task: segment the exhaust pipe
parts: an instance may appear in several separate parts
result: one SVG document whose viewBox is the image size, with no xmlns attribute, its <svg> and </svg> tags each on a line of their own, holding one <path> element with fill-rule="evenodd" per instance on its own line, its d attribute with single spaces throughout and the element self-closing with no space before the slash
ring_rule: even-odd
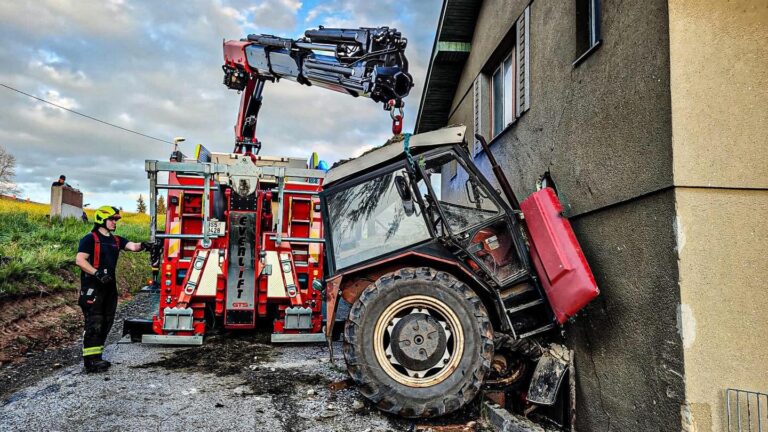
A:
<svg viewBox="0 0 768 432">
<path fill-rule="evenodd" d="M 476 133 L 475 136 L 479 141 L 489 160 L 494 174 L 498 181 L 501 188 L 513 209 L 519 211 L 521 210 L 519 202 L 510 185 L 505 175 L 490 150 L 485 138 L 481 135 Z"/>
</svg>

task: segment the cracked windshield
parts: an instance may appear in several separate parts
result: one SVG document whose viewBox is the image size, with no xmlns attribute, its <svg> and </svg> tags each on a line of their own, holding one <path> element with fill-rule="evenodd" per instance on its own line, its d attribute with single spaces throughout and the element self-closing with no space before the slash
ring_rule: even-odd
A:
<svg viewBox="0 0 768 432">
<path fill-rule="evenodd" d="M 333 251 L 337 268 L 344 268 L 371 258 L 429 239 L 430 235 L 412 192 L 406 170 L 400 170 L 386 174 L 332 195 L 328 199 L 329 210 L 333 240 Z"/>
</svg>

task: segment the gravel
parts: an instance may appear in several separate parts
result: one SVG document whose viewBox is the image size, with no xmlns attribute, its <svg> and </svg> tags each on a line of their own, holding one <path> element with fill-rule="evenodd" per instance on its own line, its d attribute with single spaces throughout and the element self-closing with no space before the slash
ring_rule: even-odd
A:
<svg viewBox="0 0 768 432">
<path fill-rule="evenodd" d="M 31 385 L 61 368 L 82 363 L 81 354 L 82 347 L 81 340 L 74 344 L 60 348 L 46 350 L 42 352 L 31 353 L 22 364 L 10 364 L 3 366 L 0 370 L 0 402 L 15 392 L 24 387 Z M 147 293 L 139 293 L 129 301 L 120 304 L 116 312 L 115 322 L 108 337 L 107 344 L 111 344 L 119 340 L 122 332 L 122 322 L 125 317 L 151 317 L 151 299 Z"/>
<path fill-rule="evenodd" d="M 0 431 L 37 430 L 143 431 L 147 430 L 168 431 L 197 429 L 242 431 L 357 431 L 367 429 L 374 431 L 402 430 L 400 426 L 374 409 L 364 408 L 356 412 L 350 408 L 359 396 L 353 387 L 331 392 L 327 384 L 346 379 L 340 343 L 335 343 L 334 365 L 329 361 L 327 348 L 321 345 L 275 346 L 268 344 L 268 334 L 224 335 L 210 337 L 202 347 L 172 347 L 125 343 L 119 343 L 123 317 L 147 316 L 150 307 L 149 296 L 140 294 L 120 307 L 103 356 L 114 364 L 108 372 L 101 374 L 85 374 L 80 363 L 80 344 L 30 357 L 23 365 L 2 372 L 16 377 L 4 391 L 0 414 Z"/>
<path fill-rule="evenodd" d="M 114 364 L 108 372 L 101 374 L 84 374 L 79 359 L 80 345 L 64 350 L 69 356 L 30 359 L 27 364 L 45 365 L 45 373 L 17 382 L 18 391 L 6 391 L 0 410 L 0 431 L 50 430 L 129 431 L 161 431 L 206 430 L 290 432 L 307 431 L 380 431 L 416 430 L 415 422 L 382 414 L 358 393 L 354 386 L 340 385 L 340 390 L 332 390 L 330 386 L 348 379 L 339 341 L 334 343 L 334 359 L 330 361 L 327 347 L 323 345 L 270 345 L 268 333 L 231 334 L 211 335 L 201 347 L 174 347 L 128 343 L 127 339 L 106 346 L 104 356 Z M 121 306 L 118 319 L 109 339 L 112 343 L 119 339 L 122 317 L 146 315 L 150 307 L 147 295 L 137 295 L 134 300 Z M 471 418 L 453 419 L 450 423 L 465 423 Z M 438 420 L 432 424 L 445 424 L 445 420 Z M 418 421 L 421 426 L 430 422 Z"/>
</svg>

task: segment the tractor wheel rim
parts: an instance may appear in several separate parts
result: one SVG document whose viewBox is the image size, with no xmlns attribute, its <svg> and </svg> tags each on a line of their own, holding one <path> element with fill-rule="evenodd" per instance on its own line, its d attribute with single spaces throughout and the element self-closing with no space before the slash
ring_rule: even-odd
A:
<svg viewBox="0 0 768 432">
<path fill-rule="evenodd" d="M 387 307 L 376 322 L 374 330 L 374 351 L 380 366 L 389 377 L 402 384 L 412 387 L 431 387 L 447 379 L 458 366 L 464 350 L 464 338 L 463 329 L 455 312 L 442 301 L 432 297 L 421 295 L 412 295 L 397 300 Z"/>
</svg>

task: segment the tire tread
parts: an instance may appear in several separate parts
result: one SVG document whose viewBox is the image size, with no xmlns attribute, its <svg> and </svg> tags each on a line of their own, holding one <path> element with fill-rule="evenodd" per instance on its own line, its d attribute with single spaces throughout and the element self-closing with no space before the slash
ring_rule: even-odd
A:
<svg viewBox="0 0 768 432">
<path fill-rule="evenodd" d="M 382 410 L 405 417 L 414 418 L 436 417 L 456 410 L 468 403 L 478 395 L 484 379 L 489 370 L 494 351 L 493 340 L 493 328 L 486 310 L 477 294 L 464 283 L 449 273 L 427 267 L 413 268 L 407 267 L 384 275 L 367 287 L 350 309 L 349 317 L 345 326 L 343 351 L 350 377 L 354 380 L 362 394 Z M 397 397 L 394 391 L 381 383 L 373 383 L 366 380 L 357 354 L 360 349 L 358 334 L 366 306 L 385 290 L 391 288 L 398 281 L 416 279 L 431 281 L 438 280 L 442 286 L 455 291 L 466 301 L 481 331 L 480 338 L 482 344 L 478 353 L 480 366 L 473 371 L 472 375 L 455 394 L 438 397 L 426 403 L 412 403 Z"/>
</svg>

